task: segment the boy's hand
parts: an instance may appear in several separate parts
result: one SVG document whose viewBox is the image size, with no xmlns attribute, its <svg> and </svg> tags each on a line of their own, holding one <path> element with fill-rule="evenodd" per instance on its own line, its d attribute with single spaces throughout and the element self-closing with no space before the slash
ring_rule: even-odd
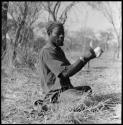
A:
<svg viewBox="0 0 123 125">
<path fill-rule="evenodd" d="M 97 58 L 101 56 L 103 52 L 104 51 L 100 48 L 102 47 L 96 47 L 94 50 L 95 54 Z"/>
</svg>

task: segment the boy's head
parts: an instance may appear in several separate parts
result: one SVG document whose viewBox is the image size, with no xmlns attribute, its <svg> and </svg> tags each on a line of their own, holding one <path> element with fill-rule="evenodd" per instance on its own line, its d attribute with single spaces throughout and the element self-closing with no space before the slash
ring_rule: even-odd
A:
<svg viewBox="0 0 123 125">
<path fill-rule="evenodd" d="M 56 46 L 63 46 L 64 42 L 63 44 L 64 40 L 64 27 L 62 23 L 56 22 L 49 22 L 46 28 L 47 29 L 47 33 L 51 42 Z"/>
</svg>

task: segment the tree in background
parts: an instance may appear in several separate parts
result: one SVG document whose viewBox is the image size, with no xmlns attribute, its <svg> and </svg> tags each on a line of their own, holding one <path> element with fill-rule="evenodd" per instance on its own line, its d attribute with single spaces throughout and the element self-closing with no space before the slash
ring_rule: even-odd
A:
<svg viewBox="0 0 123 125">
<path fill-rule="evenodd" d="M 103 42 L 105 46 L 104 49 L 106 51 L 110 50 L 109 49 L 109 43 L 108 42 L 112 40 L 114 37 L 112 33 L 113 32 L 107 31 L 100 31 L 100 39 L 102 42 L 102 44 Z"/>
<path fill-rule="evenodd" d="M 46 10 L 49 14 L 49 20 L 60 21 L 64 24 L 66 22 L 68 13 L 70 9 L 74 6 L 75 2 L 71 2 L 70 4 L 65 7 L 64 6 L 62 3 L 63 2 L 30 2 L 24 1 L 22 2 L 9 2 L 9 6 L 8 7 L 8 2 L 5 2 L 4 7 L 5 5 L 6 9 L 2 11 L 2 18 L 4 23 L 1 27 L 5 30 L 2 30 L 2 57 L 5 55 L 3 51 L 6 47 L 6 32 L 3 32 L 3 31 L 7 31 L 7 30 L 4 29 L 9 29 L 8 30 L 8 50 L 7 52 L 12 54 L 7 54 L 7 58 L 10 60 L 7 62 L 12 62 L 8 66 L 12 67 L 15 66 L 16 64 L 16 62 L 22 63 L 28 56 L 28 54 L 32 53 L 32 46 L 36 49 L 36 53 L 38 51 L 36 47 L 37 43 L 36 41 L 44 42 L 41 45 L 41 47 L 45 44 L 43 39 L 39 40 L 38 38 L 34 38 L 35 36 L 34 31 L 40 22 L 41 25 L 41 19 L 40 15 L 42 15 Z M 7 14 L 8 16 L 8 22 L 7 19 Z M 44 26 L 46 24 L 43 24 L 43 28 Z M 5 26 L 9 26 L 6 28 L 5 27 Z M 48 17 L 47 14 L 46 17 Z M 13 66 L 9 66 L 12 65 L 14 65 Z M 33 43 L 36 42 L 35 44 Z M 4 37 L 4 41 L 3 39 Z M 8 57 L 9 55 L 9 59 Z"/>
<path fill-rule="evenodd" d="M 48 12 L 49 16 L 48 17 L 48 21 L 52 20 L 53 21 L 59 21 L 63 23 L 63 25 L 66 21 L 68 16 L 68 13 L 73 6 L 74 6 L 76 2 L 72 2 L 68 4 L 64 9 L 62 4 L 64 3 L 60 1 L 58 2 L 59 1 L 56 2 L 42 2 L 42 3 L 44 10 Z"/>
<path fill-rule="evenodd" d="M 117 40 L 117 48 L 115 52 L 116 54 L 117 52 L 117 58 L 119 58 L 121 43 L 121 39 L 122 35 L 121 34 L 122 30 L 121 27 L 122 29 L 121 14 L 121 2 L 88 2 L 88 6 L 89 5 L 93 8 L 98 10 L 103 13 L 103 14 L 112 26 L 114 30 Z M 116 11 L 113 9 L 112 4 L 112 3 L 115 4 L 115 5 L 117 12 L 118 10 L 117 15 L 119 14 L 119 17 L 117 19 L 119 22 L 118 21 L 119 27 L 118 29 L 116 21 Z"/>
<path fill-rule="evenodd" d="M 8 26 L 10 31 L 10 35 L 12 39 L 13 45 L 13 54 L 12 58 L 13 62 L 14 63 L 16 59 L 19 59 L 18 54 L 20 55 L 20 51 L 22 51 L 24 55 L 28 53 L 29 52 L 27 52 L 31 42 L 33 42 L 33 36 L 34 38 L 33 29 L 34 29 L 36 24 L 35 24 L 39 17 L 39 15 L 41 12 L 41 2 L 28 2 L 24 1 L 26 2 L 10 2 L 8 12 L 9 17 L 10 17 L 8 21 Z M 18 51 L 19 49 L 19 53 Z M 14 36 L 11 36 L 12 35 Z"/>
</svg>

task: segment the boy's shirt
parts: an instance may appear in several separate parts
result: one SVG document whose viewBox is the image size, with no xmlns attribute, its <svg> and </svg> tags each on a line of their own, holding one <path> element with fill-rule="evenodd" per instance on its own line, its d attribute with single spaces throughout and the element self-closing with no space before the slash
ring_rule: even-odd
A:
<svg viewBox="0 0 123 125">
<path fill-rule="evenodd" d="M 40 54 L 40 58 L 39 62 L 40 61 L 39 65 L 41 78 L 41 83 L 42 89 L 44 93 L 48 93 L 51 90 L 55 90 L 63 88 L 66 89 L 73 87 L 71 84 L 70 79 L 68 78 L 63 78 L 59 77 L 59 74 L 66 69 L 66 66 L 71 65 L 69 61 L 67 59 L 62 49 L 59 47 L 56 48 L 56 47 L 49 43 L 47 43 L 42 49 Z"/>
</svg>

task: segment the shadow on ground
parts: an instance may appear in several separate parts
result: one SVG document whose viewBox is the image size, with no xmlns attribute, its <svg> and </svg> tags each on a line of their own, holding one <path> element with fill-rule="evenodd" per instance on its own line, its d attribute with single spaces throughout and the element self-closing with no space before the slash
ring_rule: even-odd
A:
<svg viewBox="0 0 123 125">
<path fill-rule="evenodd" d="M 85 69 L 82 70 L 81 73 L 83 72 L 84 73 L 90 73 L 96 71 L 94 70 L 102 72 L 104 70 L 109 68 L 110 67 L 100 66 L 102 67 L 98 66 L 100 67 L 93 67 Z"/>
<path fill-rule="evenodd" d="M 103 94 L 99 95 L 96 95 L 92 97 L 92 100 L 100 102 L 100 101 L 104 101 L 108 99 L 111 99 L 111 102 L 118 104 L 121 104 L 121 93 L 110 93 L 112 94 L 108 94 L 102 95 Z"/>
<path fill-rule="evenodd" d="M 103 69 L 101 70 L 106 69 L 110 67 L 103 66 L 101 67 L 91 67 L 94 69 Z"/>
</svg>

